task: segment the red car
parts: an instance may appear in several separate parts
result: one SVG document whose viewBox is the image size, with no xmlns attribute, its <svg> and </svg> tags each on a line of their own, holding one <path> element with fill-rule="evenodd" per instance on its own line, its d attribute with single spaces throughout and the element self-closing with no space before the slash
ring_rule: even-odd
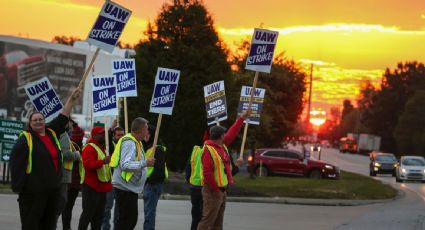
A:
<svg viewBox="0 0 425 230">
<path fill-rule="evenodd" d="M 324 178 L 331 178 L 338 179 L 340 174 L 339 168 L 335 166 L 322 161 L 310 159 L 304 159 L 303 154 L 297 151 L 288 149 L 257 149 L 254 157 L 250 156 L 248 159 L 248 171 L 260 176 L 260 171 L 263 176 L 267 176 L 277 174 L 309 177 L 317 179 Z"/>
</svg>

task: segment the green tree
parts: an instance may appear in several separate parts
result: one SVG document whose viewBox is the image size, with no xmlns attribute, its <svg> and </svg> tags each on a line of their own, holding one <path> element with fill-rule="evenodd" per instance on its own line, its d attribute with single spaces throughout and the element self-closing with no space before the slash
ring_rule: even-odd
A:
<svg viewBox="0 0 425 230">
<path fill-rule="evenodd" d="M 373 134 L 381 136 L 381 150 L 395 152 L 397 151 L 396 141 L 394 137 L 394 132 L 400 117 L 404 110 L 407 101 L 413 96 L 416 91 L 425 89 L 425 67 L 422 63 L 414 62 L 408 62 L 404 63 L 399 63 L 394 70 L 386 69 L 381 84 L 381 89 L 377 91 L 374 94 L 370 103 L 361 116 L 363 124 L 369 128 Z"/>
<path fill-rule="evenodd" d="M 139 98 L 129 98 L 130 111 L 129 117 L 143 116 L 155 124 L 158 115 L 147 112 L 149 106 L 153 88 L 155 76 L 158 67 L 172 68 L 180 70 L 181 74 L 172 117 L 164 114 L 160 135 L 167 146 L 170 158 L 169 165 L 174 170 L 183 168 L 184 164 L 194 145 L 201 145 L 206 123 L 205 105 L 203 93 L 203 86 L 221 80 L 225 80 L 226 95 L 233 86 L 230 67 L 227 61 L 227 52 L 214 27 L 213 19 L 201 1 L 191 0 L 177 0 L 172 4 L 165 3 L 153 23 L 149 23 L 146 33 L 147 39 L 139 43 L 136 47 L 137 54 L 136 59 L 138 88 Z M 236 111 L 229 110 L 229 116 L 233 123 Z M 229 108 L 235 108 L 235 105 L 229 105 Z"/>
<path fill-rule="evenodd" d="M 425 100 L 425 91 L 419 90 L 410 98 L 406 104 L 404 111 L 400 117 L 394 132 L 394 136 L 397 141 L 398 150 L 403 154 L 412 155 L 412 154 L 425 156 L 425 108 L 423 104 Z"/>
</svg>

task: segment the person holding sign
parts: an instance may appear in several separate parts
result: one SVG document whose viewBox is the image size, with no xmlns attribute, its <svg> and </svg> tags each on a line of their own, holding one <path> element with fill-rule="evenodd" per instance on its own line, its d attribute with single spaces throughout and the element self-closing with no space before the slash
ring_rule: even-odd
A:
<svg viewBox="0 0 425 230">
<path fill-rule="evenodd" d="M 147 177 L 147 167 L 154 165 L 155 161 L 153 158 L 145 159 L 144 149 L 141 141 L 145 138 L 148 133 L 148 122 L 145 118 L 138 117 L 132 121 L 131 128 L 131 132 L 119 139 L 111 159 L 110 166 L 114 168 L 112 183 L 114 187 L 116 195 L 116 205 L 118 205 L 118 211 L 119 213 L 117 230 L 129 230 L 134 229 L 137 223 L 138 213 L 138 195 L 143 191 Z"/>
<path fill-rule="evenodd" d="M 92 129 L 90 138 L 82 151 L 82 156 L 85 173 L 84 182 L 82 190 L 82 206 L 83 210 L 80 217 L 78 228 L 80 230 L 86 230 L 89 224 L 91 225 L 91 229 L 96 230 L 100 230 L 102 222 L 103 214 L 105 209 L 106 193 L 112 190 L 111 177 L 111 170 L 109 166 L 110 156 L 106 155 L 105 146 L 105 128 L 97 126 Z"/>
<path fill-rule="evenodd" d="M 10 164 L 12 181 L 12 191 L 19 193 L 18 200 L 20 214 L 21 226 L 23 230 L 29 229 L 34 230 L 51 230 L 56 228 L 56 218 L 59 211 L 60 193 L 63 166 L 62 161 L 62 155 L 58 138 L 65 130 L 72 108 L 74 104 L 80 96 L 81 90 L 76 88 L 68 99 L 61 113 L 47 125 L 45 122 L 45 118 L 41 112 L 33 112 L 29 117 L 26 130 L 22 132 L 11 152 Z"/>
<path fill-rule="evenodd" d="M 224 127 L 217 125 L 210 128 L 209 135 L 209 140 L 205 141 L 202 156 L 202 164 L 203 186 L 202 191 L 203 203 L 202 218 L 197 227 L 198 230 L 213 229 L 222 229 L 226 194 L 228 186 L 233 184 L 233 181 L 231 165 L 231 159 L 228 151 L 227 146 L 231 144 L 239 132 L 243 124 L 243 121 L 251 114 L 251 110 L 249 109 L 239 117 L 227 132 Z"/>
</svg>

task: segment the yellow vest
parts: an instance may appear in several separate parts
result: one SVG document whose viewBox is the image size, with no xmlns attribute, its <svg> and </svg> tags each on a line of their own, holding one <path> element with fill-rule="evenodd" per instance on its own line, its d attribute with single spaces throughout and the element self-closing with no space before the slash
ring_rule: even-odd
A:
<svg viewBox="0 0 425 230">
<path fill-rule="evenodd" d="M 26 170 L 26 174 L 30 174 L 32 171 L 32 159 L 33 145 L 31 133 L 26 131 L 22 131 L 19 136 L 24 135 L 27 141 L 29 152 L 28 160 Z M 52 135 L 56 145 L 58 147 L 59 151 L 60 152 L 61 150 L 60 144 L 55 132 L 52 129 L 48 128 L 47 129 Z M 58 154 L 61 154 L 62 158 L 61 160 L 63 161 L 63 156 L 61 153 Z"/>
<path fill-rule="evenodd" d="M 109 165 L 107 164 L 103 164 L 102 167 L 96 170 L 97 174 L 97 178 L 102 182 L 110 182 L 111 180 L 111 170 Z M 96 151 L 98 156 L 98 160 L 102 160 L 105 158 L 105 154 L 103 152 L 98 146 L 93 143 L 88 143 L 83 149 L 89 145 L 93 147 Z"/>
<path fill-rule="evenodd" d="M 225 187 L 228 185 L 228 181 L 227 176 L 225 172 L 225 167 L 223 162 L 220 156 L 216 150 L 212 147 L 208 145 L 205 145 L 209 151 L 212 159 L 214 163 L 214 178 L 216 182 L 218 187 Z M 227 152 L 227 148 L 225 148 L 226 150 L 226 154 Z"/>
<path fill-rule="evenodd" d="M 85 172 L 83 165 L 82 159 L 80 156 L 79 163 L 79 168 L 78 168 L 80 176 L 80 184 L 82 184 L 84 182 Z M 68 170 L 72 170 L 73 169 L 73 165 L 74 161 L 72 160 L 68 161 L 64 161 L 64 168 Z M 73 144 L 74 142 L 71 141 L 70 149 L 71 151 L 75 151 L 76 150 Z"/>
<path fill-rule="evenodd" d="M 154 167 L 152 166 L 148 166 L 147 169 L 147 177 L 149 178 L 153 172 L 154 171 Z M 147 150 L 148 151 L 144 153 L 146 154 L 144 154 L 146 159 L 148 159 L 152 154 L 152 146 L 151 148 Z M 165 162 L 165 178 L 168 179 L 168 170 Z M 164 153 L 166 151 L 166 147 L 158 145 L 157 144 L 157 148 L 160 147 L 164 149 Z"/>
<path fill-rule="evenodd" d="M 189 181 L 190 184 L 196 186 L 203 186 L 204 182 L 203 183 L 203 178 L 202 159 L 202 154 L 204 150 L 204 147 L 200 148 L 202 147 L 195 145 L 192 152 L 190 161 L 191 169 L 191 173 Z"/>
<path fill-rule="evenodd" d="M 145 155 L 144 154 L 143 146 L 141 142 L 136 140 L 130 132 L 119 139 L 118 143 L 116 145 L 113 153 L 111 159 L 111 161 L 109 165 L 112 167 L 116 167 L 119 165 L 121 148 L 122 146 L 122 142 L 126 140 L 132 140 L 136 145 L 137 153 L 136 159 L 139 160 L 141 159 L 141 154 Z M 122 170 L 121 175 L 121 176 L 126 182 L 130 181 L 131 177 L 133 176 L 134 172 L 129 172 Z"/>
</svg>

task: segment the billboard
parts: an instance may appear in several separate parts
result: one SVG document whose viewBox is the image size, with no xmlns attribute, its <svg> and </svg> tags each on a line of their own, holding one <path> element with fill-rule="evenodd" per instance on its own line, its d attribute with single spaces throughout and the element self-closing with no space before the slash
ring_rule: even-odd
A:
<svg viewBox="0 0 425 230">
<path fill-rule="evenodd" d="M 6 116 L 19 120 L 26 121 L 29 115 L 35 109 L 25 92 L 24 87 L 26 84 L 37 81 L 44 77 L 48 78 L 54 89 L 62 101 L 66 100 L 70 94 L 71 90 L 77 86 L 84 72 L 86 65 L 86 55 L 59 50 L 8 42 L 0 41 L 0 111 L 6 111 Z M 75 104 L 73 112 L 81 115 L 83 106 L 81 105 L 83 101 L 81 97 Z"/>
</svg>

